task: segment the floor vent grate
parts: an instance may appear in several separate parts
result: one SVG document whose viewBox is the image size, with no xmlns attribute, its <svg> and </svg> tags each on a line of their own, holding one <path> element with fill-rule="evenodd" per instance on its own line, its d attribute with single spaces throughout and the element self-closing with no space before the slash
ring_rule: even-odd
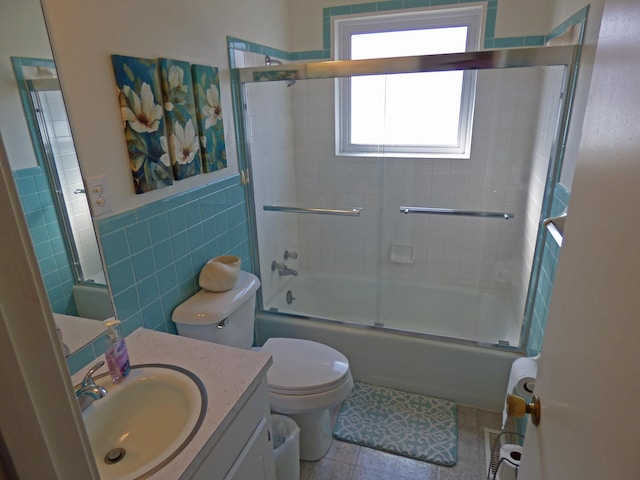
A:
<svg viewBox="0 0 640 480">
<path fill-rule="evenodd" d="M 486 461 L 485 465 L 487 466 L 488 474 L 487 478 L 493 479 L 495 475 L 499 460 L 500 452 L 500 446 L 495 444 L 500 441 L 500 435 L 501 431 L 487 428 L 484 428 L 484 438 Z"/>
</svg>

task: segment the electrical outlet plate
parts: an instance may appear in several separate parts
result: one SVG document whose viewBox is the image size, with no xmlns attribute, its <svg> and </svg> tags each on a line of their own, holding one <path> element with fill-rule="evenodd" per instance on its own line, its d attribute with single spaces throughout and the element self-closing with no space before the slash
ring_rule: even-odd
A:
<svg viewBox="0 0 640 480">
<path fill-rule="evenodd" d="M 94 217 L 113 211 L 110 200 L 110 192 L 105 174 L 88 178 L 85 180 L 86 186 L 86 191 L 88 196 L 90 207 Z"/>
</svg>

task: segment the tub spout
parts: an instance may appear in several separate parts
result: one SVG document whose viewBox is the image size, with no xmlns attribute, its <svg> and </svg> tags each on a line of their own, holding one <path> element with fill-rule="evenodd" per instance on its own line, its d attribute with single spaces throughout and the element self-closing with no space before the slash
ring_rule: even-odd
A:
<svg viewBox="0 0 640 480">
<path fill-rule="evenodd" d="M 283 276 L 288 275 L 298 276 L 298 271 L 290 268 L 289 269 L 286 265 L 279 269 L 279 275 Z"/>
<path fill-rule="evenodd" d="M 291 275 L 295 276 L 298 275 L 298 271 L 294 269 L 292 269 L 286 266 L 286 264 L 279 262 L 277 262 L 274 260 L 271 265 L 271 270 L 273 271 L 278 270 L 279 275 L 282 276 Z"/>
</svg>

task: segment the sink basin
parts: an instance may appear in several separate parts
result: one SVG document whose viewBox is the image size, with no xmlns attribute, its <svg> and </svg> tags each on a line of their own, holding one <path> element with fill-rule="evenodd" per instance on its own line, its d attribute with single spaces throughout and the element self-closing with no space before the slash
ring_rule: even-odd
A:
<svg viewBox="0 0 640 480">
<path fill-rule="evenodd" d="M 103 386 L 108 390 L 108 396 L 93 402 L 82 414 L 101 480 L 119 479 L 126 480 L 145 478 L 161 468 L 178 455 L 191 440 L 200 426 L 206 412 L 207 401 L 206 392 L 199 378 L 187 370 L 171 365 L 157 364 L 133 365 L 129 375 L 121 384 L 114 385 L 108 373 L 94 377 L 96 384 Z"/>
</svg>

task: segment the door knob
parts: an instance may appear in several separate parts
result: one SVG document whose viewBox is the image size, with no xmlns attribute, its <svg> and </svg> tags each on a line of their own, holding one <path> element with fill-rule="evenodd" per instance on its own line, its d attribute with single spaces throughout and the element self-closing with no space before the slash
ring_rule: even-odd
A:
<svg viewBox="0 0 640 480">
<path fill-rule="evenodd" d="M 538 427 L 540 420 L 540 401 L 537 395 L 533 395 L 531 402 L 528 402 L 521 397 L 515 395 L 509 394 L 506 401 L 507 405 L 507 412 L 508 416 L 517 417 L 522 417 L 526 414 L 530 414 L 533 425 Z"/>
</svg>

